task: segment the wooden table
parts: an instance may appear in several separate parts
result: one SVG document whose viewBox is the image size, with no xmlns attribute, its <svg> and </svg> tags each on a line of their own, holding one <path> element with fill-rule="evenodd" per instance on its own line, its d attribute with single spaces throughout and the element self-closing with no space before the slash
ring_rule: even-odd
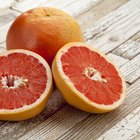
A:
<svg viewBox="0 0 140 140">
<path fill-rule="evenodd" d="M 125 77 L 127 84 L 127 96 L 125 102 L 116 110 L 112 112 L 100 115 L 87 113 L 74 108 L 67 104 L 57 90 L 54 91 L 45 110 L 38 116 L 26 121 L 16 122 L 8 122 L 0 121 L 0 140 L 14 140 L 18 139 L 23 140 L 89 140 L 132 140 L 140 140 L 140 0 L 0 0 L 0 50 L 1 52 L 5 50 L 5 40 L 8 28 L 16 17 L 21 13 L 29 9 L 40 6 L 48 6 L 60 8 L 67 12 L 76 18 L 80 24 L 84 34 L 86 42 L 99 49 L 104 53 L 117 64 Z"/>
</svg>

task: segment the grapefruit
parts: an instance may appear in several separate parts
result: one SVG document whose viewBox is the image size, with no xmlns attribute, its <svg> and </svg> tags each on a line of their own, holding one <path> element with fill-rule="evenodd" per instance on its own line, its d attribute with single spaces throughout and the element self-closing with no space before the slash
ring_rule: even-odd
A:
<svg viewBox="0 0 140 140">
<path fill-rule="evenodd" d="M 45 60 L 42 57 L 35 53 L 30 51 L 24 50 L 10 50 L 0 54 L 0 120 L 8 120 L 13 121 L 24 120 L 32 117 L 37 115 L 38 114 L 45 108 L 46 104 L 47 101 L 52 90 L 52 79 L 51 72 L 49 66 Z"/>
<path fill-rule="evenodd" d="M 43 57 L 44 57 L 47 62 L 48 62 L 50 66 L 55 55 L 60 48 L 67 43 L 77 41 L 83 41 L 83 36 L 79 25 L 75 19 L 66 13 L 58 9 L 52 8 L 37 8 L 30 10 L 22 14 L 14 21 L 9 30 L 7 36 L 6 42 L 7 48 L 8 50 L 15 49 L 26 49 L 37 53 Z"/>
<path fill-rule="evenodd" d="M 102 53 L 98 50 L 93 48 L 86 44 L 82 43 L 75 42 L 73 43 L 69 43 L 67 44 L 59 50 L 53 62 L 52 66 L 52 70 L 54 78 L 56 85 L 64 97 L 67 102 L 71 105 L 82 110 L 93 113 L 102 113 L 107 112 L 113 110 L 119 106 L 120 106 L 124 99 L 126 94 L 126 85 L 122 76 L 117 67 Z"/>
</svg>

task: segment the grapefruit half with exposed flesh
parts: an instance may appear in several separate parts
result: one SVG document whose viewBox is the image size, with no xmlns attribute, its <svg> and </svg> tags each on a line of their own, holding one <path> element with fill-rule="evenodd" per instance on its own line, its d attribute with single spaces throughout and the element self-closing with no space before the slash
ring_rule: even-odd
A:
<svg viewBox="0 0 140 140">
<path fill-rule="evenodd" d="M 42 57 L 35 53 L 30 51 L 24 50 L 9 50 L 11 51 L 6 51 L 0 54 L 0 120 L 9 120 L 13 121 L 24 120 L 32 117 L 40 113 L 45 107 L 50 94 L 52 89 L 52 77 L 51 72 L 49 66 L 45 60 Z"/>
<path fill-rule="evenodd" d="M 83 43 L 74 42 L 72 43 L 67 44 L 59 50 L 53 62 L 52 69 L 53 74 L 56 85 L 64 97 L 67 102 L 73 106 L 82 110 L 93 113 L 100 113 L 107 112 L 113 110 L 119 106 L 120 106 L 124 99 L 126 94 L 126 85 L 122 76 L 117 67 L 102 53 L 98 50 Z"/>
</svg>

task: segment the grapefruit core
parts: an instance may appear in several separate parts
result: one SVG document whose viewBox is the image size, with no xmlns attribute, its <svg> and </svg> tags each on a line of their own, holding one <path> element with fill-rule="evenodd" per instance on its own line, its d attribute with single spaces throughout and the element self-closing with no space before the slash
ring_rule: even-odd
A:
<svg viewBox="0 0 140 140">
<path fill-rule="evenodd" d="M 87 45 L 87 44 L 75 42 L 74 43 L 70 43 L 65 45 L 64 47 L 59 50 L 53 62 L 52 69 L 53 74 L 55 82 L 58 88 L 61 92 L 67 102 L 73 106 L 74 106 L 82 110 L 93 113 L 101 113 L 110 111 L 120 106 L 124 99 L 126 94 L 125 89 L 126 91 L 126 85 L 121 74 L 116 66 L 103 54 L 96 49 Z"/>
<path fill-rule="evenodd" d="M 0 65 L 1 63 L 0 70 L 0 120 L 9 120 L 13 121 L 24 120 L 32 117 L 38 114 L 45 108 L 46 104 L 47 101 L 52 90 L 52 78 L 50 69 L 47 63 L 42 57 L 37 54 L 30 51 L 24 50 L 9 50 L 11 51 L 6 51 L 0 54 Z"/>
<path fill-rule="evenodd" d="M 70 42 L 81 41 L 83 41 L 83 36 L 80 27 L 78 23 L 74 18 L 63 11 L 55 8 L 51 8 L 43 7 L 41 8 L 35 8 L 28 11 L 22 14 L 18 17 L 16 19 L 11 26 L 8 32 L 6 40 L 6 46 L 8 50 L 15 49 L 24 49 L 32 51 L 37 53 L 43 57 L 49 64 L 51 66 L 53 60 L 58 50 L 64 45 Z"/>
</svg>

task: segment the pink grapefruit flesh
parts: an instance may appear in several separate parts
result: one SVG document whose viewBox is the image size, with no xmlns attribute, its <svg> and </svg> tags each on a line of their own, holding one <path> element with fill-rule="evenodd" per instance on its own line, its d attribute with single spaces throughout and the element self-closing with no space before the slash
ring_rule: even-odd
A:
<svg viewBox="0 0 140 140">
<path fill-rule="evenodd" d="M 53 73 L 56 84 L 64 96 L 68 103 L 81 109 L 90 112 L 106 112 L 114 109 L 120 105 L 124 99 L 125 95 L 125 84 L 123 79 L 118 69 L 107 57 L 97 50 L 90 47 L 83 43 L 70 43 L 66 45 L 65 45 L 58 53 L 53 63 Z M 79 102 L 85 102 L 82 104 L 89 104 L 93 106 L 93 110 L 91 107 L 91 110 L 83 108 L 78 103 L 78 99 L 77 99 L 77 103 L 73 102 L 72 99 L 78 97 L 82 100 L 80 101 Z M 63 91 L 64 86 L 67 86 L 66 87 L 65 91 Z M 65 92 L 69 89 L 69 93 Z M 61 84 L 61 83 L 63 83 L 63 88 Z M 71 98 L 70 100 L 67 98 Z"/>
<path fill-rule="evenodd" d="M 122 90 L 122 82 L 120 77 L 117 71 L 113 65 L 107 61 L 106 61 L 104 57 L 100 56 L 97 52 L 91 51 L 87 48 L 83 46 L 76 47 L 74 46 L 68 50 L 69 51 L 64 54 L 63 54 L 61 58 L 63 71 L 64 71 L 65 75 L 67 75 L 74 85 L 77 90 L 84 95 L 90 100 L 94 102 L 99 104 L 103 104 L 107 105 L 111 104 L 119 99 L 120 99 L 121 94 Z M 79 63 L 81 59 L 85 60 L 83 62 L 85 63 Z M 68 63 L 69 65 L 66 64 Z"/>
<path fill-rule="evenodd" d="M 2 53 L 0 56 L 0 65 L 1 63 L 0 70 L 0 119 L 13 120 L 18 120 L 27 119 L 36 115 L 44 109 L 46 103 L 52 87 L 52 80 L 51 73 L 49 67 L 47 63 L 43 58 L 36 54 L 32 52 L 23 50 L 12 50 Z M 17 113 L 18 115 L 16 119 L 16 117 Z M 5 116 L 5 118 L 2 117 Z"/>
</svg>

